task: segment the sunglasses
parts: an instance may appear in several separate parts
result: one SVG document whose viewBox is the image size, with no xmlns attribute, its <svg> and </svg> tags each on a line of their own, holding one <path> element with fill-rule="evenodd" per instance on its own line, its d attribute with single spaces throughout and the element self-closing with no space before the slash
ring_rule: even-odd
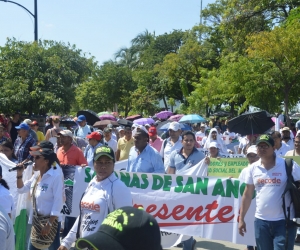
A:
<svg viewBox="0 0 300 250">
<path fill-rule="evenodd" d="M 37 155 L 39 156 L 35 156 L 34 159 L 37 160 L 41 158 L 41 156 Z"/>
</svg>

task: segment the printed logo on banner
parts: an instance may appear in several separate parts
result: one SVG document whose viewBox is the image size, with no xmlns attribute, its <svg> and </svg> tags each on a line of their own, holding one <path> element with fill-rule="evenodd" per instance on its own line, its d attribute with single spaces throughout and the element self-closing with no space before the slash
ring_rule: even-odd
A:
<svg viewBox="0 0 300 250">
<path fill-rule="evenodd" d="M 77 167 L 67 165 L 63 165 L 62 168 L 63 173 L 64 177 L 65 192 L 66 200 L 62 210 L 61 213 L 68 215 L 69 215 L 72 213 L 72 209 L 73 191 L 74 182 L 75 172 L 75 168 Z"/>
</svg>

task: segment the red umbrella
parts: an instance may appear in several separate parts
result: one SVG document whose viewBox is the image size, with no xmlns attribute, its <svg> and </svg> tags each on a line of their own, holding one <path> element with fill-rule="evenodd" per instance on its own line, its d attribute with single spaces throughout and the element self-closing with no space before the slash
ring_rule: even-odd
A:
<svg viewBox="0 0 300 250">
<path fill-rule="evenodd" d="M 127 120 L 133 121 L 137 119 L 142 118 L 142 116 L 140 115 L 134 115 L 126 117 L 126 121 Z"/>
</svg>

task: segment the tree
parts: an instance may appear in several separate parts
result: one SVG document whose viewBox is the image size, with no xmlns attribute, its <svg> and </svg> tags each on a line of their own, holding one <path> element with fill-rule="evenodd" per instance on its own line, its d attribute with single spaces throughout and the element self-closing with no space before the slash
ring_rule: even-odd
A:
<svg viewBox="0 0 300 250">
<path fill-rule="evenodd" d="M 9 39 L 4 47 L 0 47 L 0 104 L 3 112 L 10 112 L 14 110 L 18 110 L 24 112 L 39 114 L 44 114 L 48 112 L 63 113 L 69 112 L 71 105 L 74 100 L 74 89 L 91 74 L 95 65 L 93 58 L 86 58 L 84 54 L 74 46 L 67 44 L 50 41 L 40 41 L 39 44 L 16 41 L 15 39 Z"/>
</svg>

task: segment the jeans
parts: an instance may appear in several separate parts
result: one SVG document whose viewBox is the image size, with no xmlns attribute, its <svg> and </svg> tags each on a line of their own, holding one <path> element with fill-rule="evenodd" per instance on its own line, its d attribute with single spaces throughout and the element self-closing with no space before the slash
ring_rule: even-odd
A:
<svg viewBox="0 0 300 250">
<path fill-rule="evenodd" d="M 193 248 L 194 238 L 192 237 L 187 240 L 183 241 L 182 242 L 183 246 L 183 250 L 193 250 L 192 246 Z"/>
<path fill-rule="evenodd" d="M 287 229 L 285 220 L 273 221 L 267 221 L 256 218 L 255 219 L 254 223 L 255 233 L 256 244 L 258 250 L 285 250 L 285 245 L 287 239 L 288 246 L 287 250 L 294 250 L 294 245 L 297 228 L 295 224 L 290 221 Z M 286 239 L 286 230 L 288 230 L 288 235 Z"/>
<path fill-rule="evenodd" d="M 66 216 L 65 218 L 64 229 L 62 234 L 62 238 L 66 237 L 73 226 L 77 218 L 76 217 L 72 217 Z"/>
<path fill-rule="evenodd" d="M 57 250 L 59 248 L 60 244 L 60 234 L 61 222 L 59 222 L 58 225 L 58 229 L 55 237 L 53 242 L 48 249 L 49 250 Z M 28 250 L 39 250 L 38 248 L 34 247 L 31 243 L 31 241 L 30 241 L 28 246 Z"/>
</svg>

